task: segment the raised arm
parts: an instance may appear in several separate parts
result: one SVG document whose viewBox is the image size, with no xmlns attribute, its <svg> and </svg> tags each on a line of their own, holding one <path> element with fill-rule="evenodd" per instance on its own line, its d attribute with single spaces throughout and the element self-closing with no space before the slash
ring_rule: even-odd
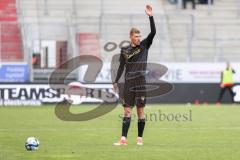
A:
<svg viewBox="0 0 240 160">
<path fill-rule="evenodd" d="M 148 49 L 151 45 L 153 40 L 153 39 L 156 33 L 156 29 L 154 20 L 153 15 L 152 8 L 149 4 L 148 6 L 147 4 L 145 12 L 146 12 L 146 13 L 149 17 L 150 23 L 150 27 L 151 31 L 145 40 L 147 42 L 145 42 Z"/>
</svg>

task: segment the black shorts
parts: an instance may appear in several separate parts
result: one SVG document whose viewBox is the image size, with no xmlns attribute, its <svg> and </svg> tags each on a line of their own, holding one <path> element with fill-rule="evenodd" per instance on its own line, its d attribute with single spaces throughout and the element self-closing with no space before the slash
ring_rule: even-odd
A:
<svg viewBox="0 0 240 160">
<path fill-rule="evenodd" d="M 120 94 L 120 97 L 122 101 L 122 105 L 125 107 L 134 107 L 136 105 L 138 107 L 144 107 L 146 103 L 146 82 L 145 78 L 134 78 L 136 79 L 126 80 L 122 88 L 122 94 Z"/>
</svg>

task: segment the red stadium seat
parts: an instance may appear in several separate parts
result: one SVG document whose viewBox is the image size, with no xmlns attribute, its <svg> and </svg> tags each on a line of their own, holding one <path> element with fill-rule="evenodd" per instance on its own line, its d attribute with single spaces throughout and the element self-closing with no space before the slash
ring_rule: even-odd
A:
<svg viewBox="0 0 240 160">
<path fill-rule="evenodd" d="M 23 61 L 23 53 L 21 35 L 21 31 L 18 25 L 17 20 L 16 4 L 16 0 L 2 0 L 0 6 L 0 27 L 1 37 L 0 41 L 1 45 L 0 51 L 1 57 L 1 61 Z"/>
</svg>

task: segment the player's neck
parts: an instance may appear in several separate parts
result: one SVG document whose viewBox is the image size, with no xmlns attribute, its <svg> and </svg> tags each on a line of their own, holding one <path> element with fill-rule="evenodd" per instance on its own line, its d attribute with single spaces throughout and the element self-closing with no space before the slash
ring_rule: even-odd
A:
<svg viewBox="0 0 240 160">
<path fill-rule="evenodd" d="M 136 47 L 138 45 L 136 45 L 132 43 L 131 42 L 131 47 Z"/>
</svg>

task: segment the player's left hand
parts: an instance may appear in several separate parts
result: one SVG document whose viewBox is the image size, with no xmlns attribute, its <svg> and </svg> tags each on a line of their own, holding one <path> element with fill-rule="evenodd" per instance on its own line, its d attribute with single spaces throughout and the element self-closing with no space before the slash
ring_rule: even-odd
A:
<svg viewBox="0 0 240 160">
<path fill-rule="evenodd" d="M 148 16 L 152 16 L 153 15 L 152 11 L 152 7 L 150 5 L 146 5 L 146 7 L 145 11 Z"/>
</svg>

